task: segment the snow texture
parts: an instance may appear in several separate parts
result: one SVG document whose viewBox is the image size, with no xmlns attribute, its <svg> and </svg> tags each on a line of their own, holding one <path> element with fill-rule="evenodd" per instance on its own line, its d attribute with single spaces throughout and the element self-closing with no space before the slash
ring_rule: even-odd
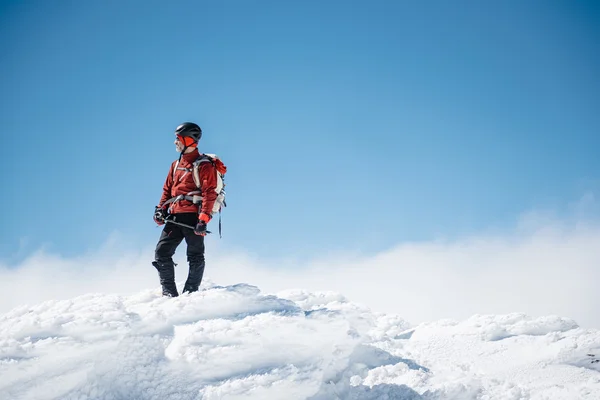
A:
<svg viewBox="0 0 600 400">
<path fill-rule="evenodd" d="M 292 290 L 269 295 L 246 283 L 223 287 L 208 283 L 202 291 L 172 299 L 161 297 L 156 289 L 129 296 L 90 294 L 64 301 L 49 301 L 33 306 L 22 306 L 0 316 L 0 399 L 12 400 L 27 399 L 105 400 L 132 399 L 186 400 L 193 399 L 299 399 L 322 400 L 336 399 L 471 400 L 547 400 L 600 399 L 600 331 L 580 329 L 574 321 L 556 316 L 535 318 L 522 314 L 496 315 L 476 315 L 464 321 L 444 320 L 413 326 L 397 315 L 377 313 L 353 303 L 338 293 Z"/>
</svg>

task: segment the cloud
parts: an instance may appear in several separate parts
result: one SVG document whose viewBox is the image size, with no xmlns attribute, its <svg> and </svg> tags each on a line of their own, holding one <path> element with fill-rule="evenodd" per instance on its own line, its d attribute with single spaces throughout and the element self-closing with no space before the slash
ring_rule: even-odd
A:
<svg viewBox="0 0 600 400">
<path fill-rule="evenodd" d="M 327 262 L 316 262 L 307 267 L 286 268 L 277 274 L 242 260 L 232 260 L 220 264 L 229 268 L 228 273 L 219 270 L 213 273 L 224 281 L 251 280 L 265 290 L 274 290 L 289 285 L 310 290 L 332 290 L 341 292 L 353 300 L 364 304 L 378 311 L 396 313 L 413 322 L 444 318 L 462 319 L 475 314 L 522 312 L 537 316 L 554 314 L 574 318 L 583 326 L 600 327 L 598 284 L 600 280 L 600 227 L 574 227 L 568 228 L 543 227 L 527 235 L 475 237 L 460 240 L 402 244 L 376 256 Z"/>
<path fill-rule="evenodd" d="M 295 288 L 341 292 L 351 300 L 368 306 L 374 310 L 398 314 L 413 323 L 444 318 L 463 319 L 475 314 L 496 314 L 523 312 L 533 316 L 556 315 L 572 318 L 585 327 L 600 327 L 600 290 L 600 224 L 596 218 L 597 203 L 592 196 L 588 196 L 571 208 L 565 217 L 553 212 L 530 212 L 519 218 L 512 232 L 488 233 L 453 240 L 441 239 L 424 242 L 402 243 L 384 252 L 369 255 L 350 252 L 317 257 L 307 264 L 288 260 L 261 260 L 242 250 L 233 250 L 216 241 L 208 245 L 205 279 L 224 285 L 244 282 L 259 286 L 263 291 L 272 292 Z M 90 292 L 131 293 L 158 286 L 157 273 L 151 265 L 154 243 L 143 249 L 128 248 L 116 234 L 98 251 L 74 258 L 65 258 L 40 250 L 17 266 L 0 266 L 0 290 L 3 294 L 0 313 L 21 304 L 33 304 L 50 299 L 64 299 Z M 176 255 L 178 282 L 184 282 L 187 273 L 183 243 Z"/>
</svg>

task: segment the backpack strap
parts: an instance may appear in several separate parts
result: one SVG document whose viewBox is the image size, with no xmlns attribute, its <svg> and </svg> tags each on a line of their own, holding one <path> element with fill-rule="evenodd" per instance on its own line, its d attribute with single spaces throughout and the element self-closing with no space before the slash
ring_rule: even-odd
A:
<svg viewBox="0 0 600 400">
<path fill-rule="evenodd" d="M 182 194 L 165 201 L 162 206 L 164 207 L 168 204 L 174 203 L 182 200 L 186 200 L 191 202 L 194 204 L 199 204 L 202 200 L 202 196 L 197 196 L 201 192 L 199 191 L 192 191 L 185 195 Z"/>
<path fill-rule="evenodd" d="M 214 161 L 210 157 L 205 154 L 203 154 L 193 163 L 193 167 L 192 169 L 194 181 L 198 189 L 202 188 L 201 187 L 199 174 L 199 170 L 200 164 L 204 163 L 209 162 L 214 166 Z"/>
<path fill-rule="evenodd" d="M 178 170 L 185 171 L 181 178 L 180 177 L 180 181 L 183 180 L 183 179 L 188 172 L 192 172 L 192 169 L 182 167 L 178 167 L 179 163 L 179 161 L 178 159 L 175 163 L 175 165 L 173 171 L 173 182 L 175 182 L 175 175 Z"/>
<path fill-rule="evenodd" d="M 178 168 L 179 162 L 179 161 L 178 159 L 175 163 L 173 170 L 173 175 L 172 177 L 174 183 L 175 180 L 175 175 Z"/>
<path fill-rule="evenodd" d="M 222 232 L 221 215 L 221 210 L 219 210 L 219 235 L 221 239 L 222 237 Z"/>
</svg>

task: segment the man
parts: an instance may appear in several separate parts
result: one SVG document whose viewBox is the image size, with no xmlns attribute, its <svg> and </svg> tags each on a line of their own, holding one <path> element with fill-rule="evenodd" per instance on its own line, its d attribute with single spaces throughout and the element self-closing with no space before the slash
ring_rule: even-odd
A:
<svg viewBox="0 0 600 400">
<path fill-rule="evenodd" d="M 157 244 L 155 251 L 155 260 L 152 264 L 158 270 L 163 296 L 178 297 L 178 293 L 175 281 L 174 263 L 172 257 L 180 243 L 185 239 L 187 246 L 187 259 L 189 266 L 188 276 L 183 289 L 183 293 L 197 291 L 201 282 L 205 267 L 204 248 L 204 241 L 207 225 L 211 219 L 213 207 L 218 194 L 215 190 L 217 186 L 217 176 L 214 164 L 210 162 L 199 163 L 198 170 L 199 186 L 194 179 L 194 164 L 201 156 L 197 148 L 203 130 L 195 123 L 187 122 L 178 126 L 175 131 L 176 138 L 174 142 L 176 149 L 180 154 L 179 159 L 172 163 L 163 188 L 163 192 L 159 202 L 155 209 L 154 220 L 158 225 L 165 225 Z"/>
</svg>

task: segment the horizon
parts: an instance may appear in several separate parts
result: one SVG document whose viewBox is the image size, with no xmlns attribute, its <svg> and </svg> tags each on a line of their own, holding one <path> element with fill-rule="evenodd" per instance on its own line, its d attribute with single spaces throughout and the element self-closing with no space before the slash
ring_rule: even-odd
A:
<svg viewBox="0 0 600 400">
<path fill-rule="evenodd" d="M 374 254 L 360 251 L 333 250 L 316 255 L 311 259 L 288 257 L 264 259 L 258 254 L 217 241 L 207 249 L 207 268 L 201 288 L 208 284 L 230 285 L 245 283 L 258 286 L 268 293 L 294 289 L 336 292 L 374 311 L 397 314 L 414 324 L 443 319 L 464 320 L 474 315 L 522 313 L 535 317 L 554 315 L 573 319 L 584 328 L 600 328 L 600 317 L 596 311 L 600 298 L 596 283 L 600 281 L 600 220 L 596 217 L 600 204 L 591 194 L 571 206 L 570 216 L 565 218 L 547 210 L 524 213 L 514 225 L 510 233 L 491 230 L 456 239 L 440 237 L 430 241 L 406 242 Z M 16 266 L 0 268 L 0 292 L 6 294 L 0 308 L 2 314 L 15 307 L 47 300 L 63 300 L 89 293 L 111 293 L 127 295 L 160 287 L 155 272 L 148 267 L 153 251 L 152 243 L 142 248 L 131 244 L 135 241 L 119 232 L 114 232 L 101 247 L 77 257 L 65 256 L 47 249 L 41 249 Z M 175 253 L 176 281 L 181 288 L 188 271 L 184 248 Z"/>
</svg>

